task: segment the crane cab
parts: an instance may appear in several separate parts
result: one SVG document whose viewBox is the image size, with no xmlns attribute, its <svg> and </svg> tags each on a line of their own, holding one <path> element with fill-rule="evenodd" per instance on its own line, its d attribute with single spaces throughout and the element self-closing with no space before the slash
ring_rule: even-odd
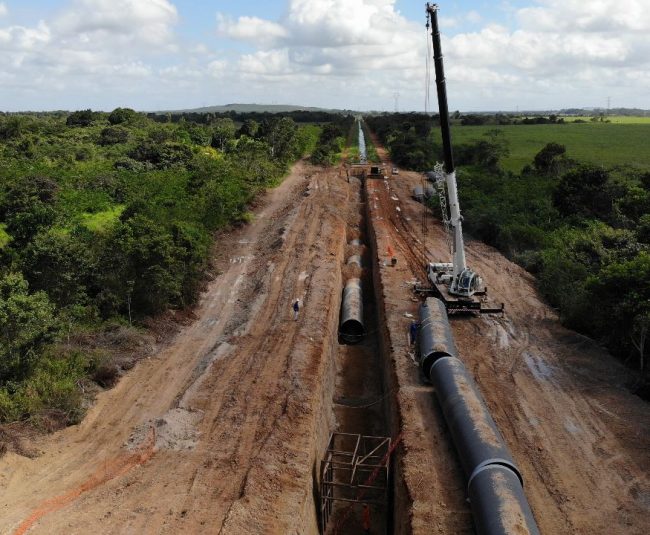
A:
<svg viewBox="0 0 650 535">
<path fill-rule="evenodd" d="M 466 297 L 470 297 L 476 294 L 484 293 L 482 278 L 476 273 L 466 267 L 450 284 L 449 291 L 452 294 Z"/>
</svg>

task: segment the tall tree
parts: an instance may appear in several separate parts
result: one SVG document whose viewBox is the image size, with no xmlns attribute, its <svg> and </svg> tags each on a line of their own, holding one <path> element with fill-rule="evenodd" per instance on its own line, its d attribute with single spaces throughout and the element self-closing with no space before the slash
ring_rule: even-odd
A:
<svg viewBox="0 0 650 535">
<path fill-rule="evenodd" d="M 20 273 L 10 273 L 0 278 L 0 383 L 10 380 L 16 380 L 26 377 L 41 357 L 43 348 L 55 338 L 57 327 L 54 315 L 54 307 L 49 301 L 47 296 L 43 291 L 30 293 L 27 282 Z"/>
</svg>

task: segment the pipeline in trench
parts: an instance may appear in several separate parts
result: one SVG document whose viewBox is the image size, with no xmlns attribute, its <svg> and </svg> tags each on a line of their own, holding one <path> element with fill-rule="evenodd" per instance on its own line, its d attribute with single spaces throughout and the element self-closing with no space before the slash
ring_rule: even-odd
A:
<svg viewBox="0 0 650 535">
<path fill-rule="evenodd" d="M 364 454 L 376 449 L 373 463 L 380 464 L 387 456 L 390 460 L 390 441 L 385 440 L 392 435 L 385 412 L 384 364 L 379 341 L 379 323 L 373 286 L 373 270 L 368 243 L 363 185 L 357 178 L 350 178 L 351 200 L 349 207 L 347 245 L 342 267 L 342 297 L 338 347 L 335 353 L 336 377 L 333 405 L 335 419 L 331 447 L 338 451 L 352 451 L 356 449 Z M 350 494 L 346 495 L 344 485 L 349 482 L 351 474 L 344 469 L 336 470 L 336 455 L 329 454 L 335 468 L 329 476 L 333 483 L 331 492 L 340 499 L 331 501 L 331 507 L 326 513 L 327 520 L 324 524 L 321 510 L 321 531 L 334 534 L 358 534 L 369 526 L 372 534 L 392 533 L 392 481 L 389 468 L 369 471 L 358 477 Z M 385 487 L 385 491 L 369 490 L 366 486 Z M 338 459 L 347 462 L 347 453 L 338 455 Z"/>
</svg>

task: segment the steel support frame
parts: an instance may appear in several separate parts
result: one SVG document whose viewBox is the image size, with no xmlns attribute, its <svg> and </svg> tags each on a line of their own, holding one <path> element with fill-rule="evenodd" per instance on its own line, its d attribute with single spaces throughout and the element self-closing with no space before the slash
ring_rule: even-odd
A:
<svg viewBox="0 0 650 535">
<path fill-rule="evenodd" d="M 325 532 L 336 501 L 351 505 L 364 503 L 387 507 L 388 501 L 391 441 L 390 437 L 371 436 L 349 433 L 336 432 L 331 434 L 324 457 L 321 462 L 320 507 L 320 522 L 321 534 Z"/>
</svg>

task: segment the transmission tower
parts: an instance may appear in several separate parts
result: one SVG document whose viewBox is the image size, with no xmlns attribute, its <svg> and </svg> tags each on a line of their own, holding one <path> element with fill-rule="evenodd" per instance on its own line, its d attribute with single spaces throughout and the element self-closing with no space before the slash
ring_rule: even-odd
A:
<svg viewBox="0 0 650 535">
<path fill-rule="evenodd" d="M 399 92 L 395 92 L 393 93 L 394 101 L 394 111 L 397 112 L 399 111 L 399 98 L 400 94 Z"/>
</svg>

